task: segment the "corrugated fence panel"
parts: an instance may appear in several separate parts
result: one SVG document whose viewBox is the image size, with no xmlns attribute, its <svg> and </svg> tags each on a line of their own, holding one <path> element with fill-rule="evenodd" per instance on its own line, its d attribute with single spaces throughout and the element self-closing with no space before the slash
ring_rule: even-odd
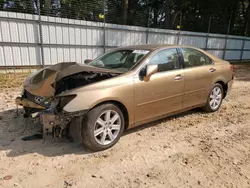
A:
<svg viewBox="0 0 250 188">
<path fill-rule="evenodd" d="M 226 42 L 225 59 L 234 60 L 239 60 L 241 55 L 243 59 L 250 59 L 250 38 L 246 38 L 243 53 L 241 53 L 244 38 L 236 36 L 215 34 L 202 33 L 161 29 L 147 28 L 132 26 L 128 26 L 112 24 L 105 24 L 105 38 L 104 36 L 104 23 L 53 17 L 43 16 L 41 18 L 43 41 L 44 61 L 46 65 L 49 65 L 64 61 L 76 61 L 82 64 L 85 59 L 92 59 L 104 53 L 104 46 L 106 51 L 113 49 L 118 46 L 123 46 L 145 44 L 176 44 L 179 40 L 179 44 L 185 45 L 189 45 L 201 48 L 207 47 L 209 52 L 221 58 L 223 57 L 224 50 Z M 33 15 L 21 13 L 9 12 L 0 11 L 0 44 L 0 66 L 4 66 L 41 65 L 41 50 L 38 15 Z"/>
<path fill-rule="evenodd" d="M 42 26 L 43 36 L 43 40 L 44 44 L 49 45 L 49 46 L 44 47 L 44 56 L 45 64 L 48 65 L 53 64 L 64 61 L 71 61 L 84 62 L 85 59 L 90 58 L 94 58 L 103 53 L 99 46 L 103 46 L 103 29 L 97 25 L 96 29 L 92 22 L 81 21 L 77 20 L 61 19 L 50 19 L 43 16 L 43 21 L 45 21 Z M 71 25 L 75 23 L 77 25 Z M 61 45 L 67 45 L 65 46 L 60 46 Z M 91 46 L 93 47 L 86 47 Z"/>
<path fill-rule="evenodd" d="M 20 51 L 20 47 L 12 47 L 13 59 L 13 65 L 15 65 L 19 66 L 23 65 Z"/>
<path fill-rule="evenodd" d="M 240 59 L 241 53 L 241 51 L 237 51 L 227 50 L 225 53 L 225 59 L 230 60 L 235 60 Z"/>
<path fill-rule="evenodd" d="M 9 22 L 10 35 L 12 43 L 13 42 L 19 42 L 18 27 L 17 28 L 18 24 L 17 22 Z"/>
<path fill-rule="evenodd" d="M 57 35 L 56 32 L 56 27 L 53 25 L 49 25 L 48 30 L 49 28 L 49 34 L 50 44 L 57 44 L 57 41 L 56 38 L 57 40 L 56 35 Z"/>
<path fill-rule="evenodd" d="M 135 31 L 125 30 L 127 31 L 112 29 L 108 28 L 106 31 L 106 45 L 109 46 L 124 46 L 140 44 L 145 44 L 146 42 L 146 33 L 141 31 Z"/>
<path fill-rule="evenodd" d="M 244 50 L 242 59 L 247 60 L 248 59 L 249 61 L 250 57 L 250 52 L 249 51 L 245 51 Z"/>
<path fill-rule="evenodd" d="M 61 26 L 55 26 L 56 28 L 56 38 L 57 44 L 63 44 L 63 30 Z"/>
<path fill-rule="evenodd" d="M 225 39 L 217 38 L 209 38 L 208 41 L 208 48 L 210 48 L 223 49 L 225 45 L 226 40 Z"/>
<path fill-rule="evenodd" d="M 208 34 L 203 33 L 193 32 L 181 31 L 179 37 L 179 43 L 177 44 L 182 45 L 187 45 L 196 47 L 201 48 L 205 48 L 206 46 L 206 35 Z"/>
<path fill-rule="evenodd" d="M 244 49 L 250 49 L 250 41 L 246 41 L 244 45 Z"/>
<path fill-rule="evenodd" d="M 29 48 L 27 47 L 21 47 L 21 49 L 20 47 L 21 53 L 22 57 L 21 55 L 22 61 L 22 65 L 30 65 L 29 56 Z"/>
<path fill-rule="evenodd" d="M 28 36 L 28 43 L 39 43 L 39 36 L 40 36 L 37 22 L 35 23 L 26 23 L 27 30 Z"/>
<path fill-rule="evenodd" d="M 157 34 L 153 33 L 151 34 L 150 32 L 148 39 L 148 44 L 176 44 L 177 42 L 177 37 L 172 35 L 164 34 Z"/>
<path fill-rule="evenodd" d="M 27 37 L 28 39 L 27 34 L 26 24 L 24 23 L 18 23 L 19 33 L 19 37 L 20 41 L 18 42 L 27 43 L 28 40 Z"/>
<path fill-rule="evenodd" d="M 0 46 L 0 66 L 5 66 L 6 65 L 5 56 L 4 50 L 2 46 Z"/>
<path fill-rule="evenodd" d="M 55 64 L 59 62 L 73 62 L 84 63 L 84 60 L 87 59 L 93 59 L 97 57 L 103 53 L 103 48 L 73 48 L 75 47 L 67 48 L 68 47 L 63 48 L 57 47 L 59 48 L 53 47 L 44 47 L 44 51 L 45 63 L 46 65 L 50 65 Z"/>
<path fill-rule="evenodd" d="M 197 47 L 201 48 L 205 48 L 206 46 L 206 38 L 204 37 L 188 36 L 180 36 L 179 43 L 179 44 L 184 45 L 188 45 Z"/>
<path fill-rule="evenodd" d="M 40 47 L 29 47 L 29 57 L 30 61 L 29 65 L 41 65 L 41 54 Z"/>
<path fill-rule="evenodd" d="M 13 61 L 13 57 L 12 48 L 9 46 L 4 46 L 3 49 L 4 47 L 5 57 L 5 61 L 6 65 L 11 65 L 9 66 L 14 65 Z M 16 61 L 15 63 L 17 63 Z"/>
<path fill-rule="evenodd" d="M 243 40 L 229 39 L 227 41 L 227 49 L 241 49 L 243 44 Z"/>
<path fill-rule="evenodd" d="M 216 56 L 216 57 L 223 58 L 223 51 L 221 50 L 207 50 L 208 52 Z"/>
<path fill-rule="evenodd" d="M 9 24 L 8 21 L 1 21 L 1 26 L 2 40 L 4 42 L 11 42 L 10 32 L 9 28 Z"/>
</svg>

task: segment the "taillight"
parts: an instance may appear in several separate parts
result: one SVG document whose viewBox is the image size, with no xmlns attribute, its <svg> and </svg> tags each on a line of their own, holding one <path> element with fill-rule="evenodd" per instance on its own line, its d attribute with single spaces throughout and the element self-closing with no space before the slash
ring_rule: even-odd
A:
<svg viewBox="0 0 250 188">
<path fill-rule="evenodd" d="M 230 65 L 230 69 L 233 73 L 233 65 Z"/>
</svg>

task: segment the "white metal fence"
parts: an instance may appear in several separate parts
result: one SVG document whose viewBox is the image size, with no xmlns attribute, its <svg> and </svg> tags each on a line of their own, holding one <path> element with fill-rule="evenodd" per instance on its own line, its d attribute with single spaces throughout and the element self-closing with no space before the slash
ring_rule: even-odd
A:
<svg viewBox="0 0 250 188">
<path fill-rule="evenodd" d="M 148 28 L 110 24 L 106 24 L 99 22 L 94 22 L 68 19 L 53 17 L 41 16 L 41 21 L 38 15 L 27 14 L 11 12 L 0 12 L 0 67 L 24 66 L 39 65 L 48 65 L 60 62 L 75 61 L 81 63 L 88 58 L 92 59 L 110 49 L 118 46 L 122 46 L 138 44 L 181 44 L 194 46 L 205 49 L 217 56 L 229 60 L 250 60 L 250 38 L 227 35 L 201 33 Z"/>
</svg>

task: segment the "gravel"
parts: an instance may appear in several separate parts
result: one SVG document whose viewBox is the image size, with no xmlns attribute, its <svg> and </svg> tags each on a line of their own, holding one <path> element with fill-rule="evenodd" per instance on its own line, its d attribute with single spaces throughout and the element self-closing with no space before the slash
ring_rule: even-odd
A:
<svg viewBox="0 0 250 188">
<path fill-rule="evenodd" d="M 39 140 L 23 142 L 21 137 L 36 133 L 39 129 L 39 124 L 22 118 L 22 109 L 17 117 L 15 108 L 14 99 L 20 92 L 20 88 L 3 88 L 0 93 L 0 187 L 23 187 L 27 188 L 40 187 L 95 187 L 114 188 L 121 187 L 240 187 L 250 187 L 250 79 L 250 66 L 235 66 L 236 76 L 231 93 L 227 96 L 218 112 L 214 113 L 205 113 L 198 109 L 193 110 L 136 128 L 127 132 L 113 148 L 102 152 L 90 153 L 77 143 L 70 143 L 62 141 L 55 143 L 51 139 L 44 144 Z M 10 180 L 3 180 L 7 176 L 12 176 Z"/>
</svg>

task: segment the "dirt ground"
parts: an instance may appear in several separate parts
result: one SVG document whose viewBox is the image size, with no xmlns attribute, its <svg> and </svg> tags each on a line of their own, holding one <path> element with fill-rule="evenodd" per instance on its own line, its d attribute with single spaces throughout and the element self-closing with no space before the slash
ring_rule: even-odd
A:
<svg viewBox="0 0 250 188">
<path fill-rule="evenodd" d="M 209 114 L 204 113 L 200 110 L 193 110 L 134 129 L 125 134 L 113 148 L 102 152 L 94 153 L 89 153 L 80 145 L 63 141 L 59 142 L 48 141 L 44 144 L 41 140 L 23 142 L 20 138 L 37 132 L 39 128 L 37 124 L 16 115 L 14 99 L 20 92 L 20 88 L 1 89 L 0 95 L 0 188 L 16 187 L 33 188 L 48 187 L 52 188 L 81 187 L 96 187 L 113 188 L 126 187 L 162 187 L 166 188 L 175 187 L 240 187 L 250 187 L 250 67 L 244 66 L 236 66 L 236 77 L 231 94 L 225 99 L 221 108 L 218 112 Z"/>
</svg>

